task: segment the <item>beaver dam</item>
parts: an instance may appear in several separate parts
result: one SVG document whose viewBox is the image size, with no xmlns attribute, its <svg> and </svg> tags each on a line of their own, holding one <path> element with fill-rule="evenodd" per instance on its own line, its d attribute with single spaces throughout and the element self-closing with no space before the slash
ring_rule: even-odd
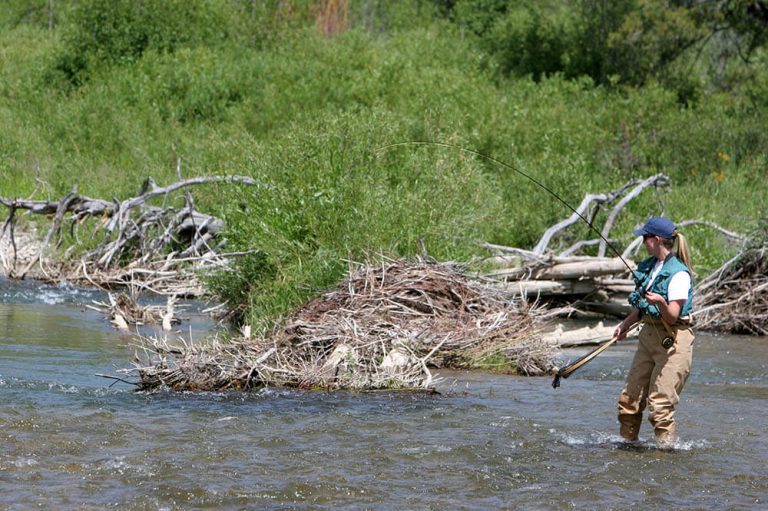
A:
<svg viewBox="0 0 768 511">
<path fill-rule="evenodd" d="M 739 254 L 701 282 L 697 289 L 700 296 L 695 305 L 694 317 L 698 328 L 738 334 L 768 335 L 768 241 L 761 246 L 749 249 Z"/>
<path fill-rule="evenodd" d="M 509 300 L 505 293 L 466 279 L 457 264 L 420 261 L 389 260 L 376 264 L 356 264 L 351 266 L 348 276 L 338 287 L 307 303 L 270 332 L 252 337 L 247 334 L 225 340 L 215 339 L 194 345 L 157 339 L 147 340 L 133 367 L 123 372 L 139 375 L 139 389 L 207 390 L 248 389 L 270 386 L 328 389 L 431 389 L 436 382 L 431 370 L 437 368 L 499 368 L 527 375 L 542 375 L 553 366 L 557 347 L 538 336 L 535 324 L 536 311 L 521 300 Z"/>
</svg>

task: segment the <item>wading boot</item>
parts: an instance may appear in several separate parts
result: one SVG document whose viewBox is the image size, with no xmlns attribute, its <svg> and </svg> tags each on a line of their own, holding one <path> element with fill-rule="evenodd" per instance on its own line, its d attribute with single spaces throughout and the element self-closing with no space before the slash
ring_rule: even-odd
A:
<svg viewBox="0 0 768 511">
<path fill-rule="evenodd" d="M 619 415 L 620 429 L 620 436 L 627 442 L 636 442 L 638 439 L 640 427 L 642 421 L 642 417 L 631 415 Z"/>
<path fill-rule="evenodd" d="M 657 448 L 673 450 L 678 440 L 674 423 L 664 428 L 656 428 L 655 431 Z"/>
</svg>

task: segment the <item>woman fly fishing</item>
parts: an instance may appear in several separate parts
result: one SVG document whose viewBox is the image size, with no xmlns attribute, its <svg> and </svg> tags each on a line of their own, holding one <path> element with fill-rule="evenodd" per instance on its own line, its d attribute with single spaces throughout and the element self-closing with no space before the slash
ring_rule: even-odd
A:
<svg viewBox="0 0 768 511">
<path fill-rule="evenodd" d="M 633 231 L 637 235 L 643 235 L 644 244 L 651 257 L 643 261 L 635 272 L 610 242 L 588 219 L 551 189 L 530 175 L 510 164 L 478 151 L 443 142 L 419 141 L 408 141 L 380 147 L 377 151 L 408 145 L 428 145 L 450 148 L 475 155 L 504 167 L 526 178 L 555 198 L 582 220 L 600 237 L 634 275 L 637 288 L 629 295 L 633 310 L 616 328 L 613 337 L 585 356 L 563 368 L 553 368 L 553 388 L 559 387 L 561 378 L 565 378 L 628 333 L 639 321 L 643 324 L 638 348 L 635 354 L 627 381 L 619 399 L 620 435 L 630 442 L 637 441 L 644 408 L 648 407 L 650 420 L 654 427 L 657 441 L 664 447 L 673 446 L 677 439 L 674 415 L 676 405 L 691 368 L 693 335 L 690 325 L 690 315 L 693 295 L 692 274 L 687 242 L 668 218 L 653 217 L 640 229 Z"/>
<path fill-rule="evenodd" d="M 614 336 L 619 339 L 624 338 L 631 326 L 640 321 L 643 325 L 639 335 L 639 341 L 626 382 L 618 400 L 618 417 L 621 437 L 630 443 L 637 440 L 644 410 L 647 406 L 658 446 L 668 448 L 673 446 L 677 440 L 675 417 L 675 408 L 691 369 L 693 336 L 690 318 L 693 296 L 692 273 L 687 242 L 684 236 L 677 232 L 674 224 L 667 218 L 653 217 L 644 226 L 632 233 L 643 236 L 643 243 L 650 256 L 639 264 L 634 276 L 636 288 L 628 297 L 633 310 L 616 328 Z"/>
</svg>

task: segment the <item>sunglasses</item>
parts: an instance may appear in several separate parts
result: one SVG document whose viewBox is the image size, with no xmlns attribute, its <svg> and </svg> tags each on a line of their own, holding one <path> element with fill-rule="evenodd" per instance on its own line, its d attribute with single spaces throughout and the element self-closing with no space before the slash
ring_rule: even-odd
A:
<svg viewBox="0 0 768 511">
<path fill-rule="evenodd" d="M 645 234 L 644 236 L 643 234 L 643 240 L 645 240 L 651 238 L 656 237 L 656 235 L 649 234 Z"/>
</svg>

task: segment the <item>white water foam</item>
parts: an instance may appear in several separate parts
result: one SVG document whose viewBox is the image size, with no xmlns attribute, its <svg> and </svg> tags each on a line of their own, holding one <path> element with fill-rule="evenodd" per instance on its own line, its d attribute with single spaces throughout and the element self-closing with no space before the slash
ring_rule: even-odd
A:
<svg viewBox="0 0 768 511">
<path fill-rule="evenodd" d="M 127 462 L 125 456 L 118 456 L 112 459 L 103 460 L 97 470 L 102 472 L 115 473 L 122 475 L 130 474 L 153 477 L 157 474 L 145 465 L 137 465 Z"/>
<path fill-rule="evenodd" d="M 81 389 L 73 385 L 67 385 L 56 383 L 48 383 L 48 389 L 52 391 L 56 391 L 61 392 L 65 394 L 77 394 L 81 392 Z"/>
<path fill-rule="evenodd" d="M 587 435 L 577 435 L 568 433 L 560 435 L 560 440 L 564 443 L 571 446 L 596 446 L 637 448 L 639 450 L 654 450 L 659 449 L 677 451 L 688 451 L 707 447 L 711 444 L 705 440 L 679 440 L 670 448 L 662 448 L 657 445 L 654 439 L 640 440 L 636 442 L 626 442 L 620 435 L 601 432 L 594 432 Z M 554 429 L 549 431 L 554 434 Z"/>
<path fill-rule="evenodd" d="M 35 466 L 39 464 L 39 462 L 32 458 L 19 458 L 11 462 L 11 466 L 12 465 L 18 468 L 22 468 L 26 467 Z"/>
<path fill-rule="evenodd" d="M 65 300 L 65 295 L 59 291 L 54 289 L 48 288 L 46 289 L 42 289 L 38 295 L 38 299 L 42 302 L 49 305 L 54 305 L 63 303 Z"/>
</svg>

